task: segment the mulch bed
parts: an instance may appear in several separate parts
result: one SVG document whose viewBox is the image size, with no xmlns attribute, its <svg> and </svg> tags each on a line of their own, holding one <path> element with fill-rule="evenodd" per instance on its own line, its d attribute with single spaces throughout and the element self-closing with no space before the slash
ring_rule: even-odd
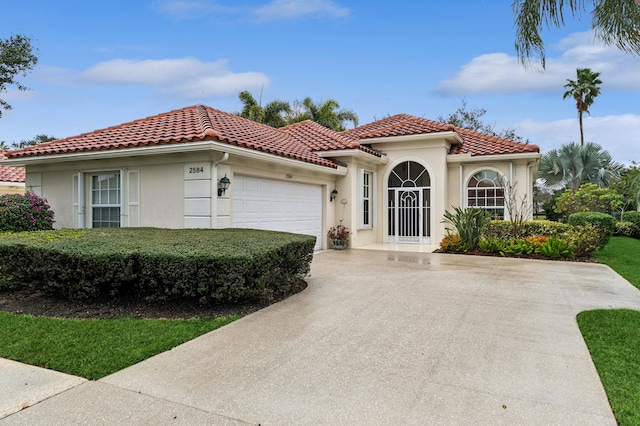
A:
<svg viewBox="0 0 640 426">
<path fill-rule="evenodd" d="M 599 263 L 597 259 L 591 256 L 576 257 L 566 258 L 562 258 L 562 257 L 554 259 L 537 254 L 521 255 L 511 255 L 507 254 L 503 256 L 499 253 L 488 253 L 483 251 L 479 249 L 471 250 L 464 252 L 443 251 L 440 249 L 438 249 L 433 252 L 436 253 L 440 253 L 464 255 L 498 257 L 511 258 L 532 259 L 556 261 L 567 261 L 576 262 L 595 263 Z"/>
<path fill-rule="evenodd" d="M 298 289 L 273 300 L 232 304 L 213 304 L 203 305 L 196 302 L 192 303 L 182 302 L 149 302 L 128 298 L 122 298 L 106 301 L 88 301 L 70 300 L 53 298 L 32 290 L 20 289 L 8 289 L 0 290 L 0 311 L 16 314 L 65 318 L 90 318 L 101 319 L 121 317 L 132 317 L 157 319 L 162 318 L 170 319 L 207 318 L 234 315 L 243 316 L 259 310 L 288 297 L 305 289 L 307 285 L 302 280 Z"/>
</svg>

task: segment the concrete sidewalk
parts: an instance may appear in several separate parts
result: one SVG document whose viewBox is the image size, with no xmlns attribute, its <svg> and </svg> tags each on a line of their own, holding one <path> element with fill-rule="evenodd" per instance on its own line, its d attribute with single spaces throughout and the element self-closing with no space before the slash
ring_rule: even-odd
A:
<svg viewBox="0 0 640 426">
<path fill-rule="evenodd" d="M 350 250 L 316 253 L 308 290 L 208 334 L 93 383 L 56 374 L 51 375 L 52 390 L 63 380 L 65 391 L 37 402 L 0 420 L 0 424 L 253 424 L 272 425 L 303 424 L 536 424 L 616 425 L 611 409 L 576 323 L 577 312 L 590 309 L 627 307 L 640 310 L 640 292 L 604 265 L 435 254 Z M 0 378 L 13 368 L 0 364 Z M 3 391 L 1 408 L 13 392 Z"/>
</svg>

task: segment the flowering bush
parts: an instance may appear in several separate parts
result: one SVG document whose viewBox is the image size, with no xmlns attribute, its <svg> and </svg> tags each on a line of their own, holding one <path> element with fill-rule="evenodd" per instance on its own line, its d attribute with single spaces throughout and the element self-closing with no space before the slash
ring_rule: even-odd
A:
<svg viewBox="0 0 640 426">
<path fill-rule="evenodd" d="M 48 204 L 47 200 L 31 192 L 24 194 L 12 194 L 0 195 L 0 231 L 4 231 L 19 232 L 24 231 L 47 230 L 53 229 L 54 217 L 54 213 Z"/>
<path fill-rule="evenodd" d="M 341 240 L 348 241 L 349 239 L 350 233 L 347 227 L 346 227 L 342 225 L 338 225 L 333 227 L 329 229 L 328 234 L 327 234 L 329 239 L 336 240 Z"/>
<path fill-rule="evenodd" d="M 441 240 L 440 245 L 440 249 L 444 252 L 466 252 L 467 250 L 465 245 L 462 241 L 460 237 L 457 235 L 452 234 L 448 234 Z"/>
<path fill-rule="evenodd" d="M 541 245 L 545 243 L 548 239 L 547 236 L 541 235 L 535 235 L 533 236 L 526 237 L 525 236 L 524 241 L 534 249 L 534 251 Z"/>
</svg>

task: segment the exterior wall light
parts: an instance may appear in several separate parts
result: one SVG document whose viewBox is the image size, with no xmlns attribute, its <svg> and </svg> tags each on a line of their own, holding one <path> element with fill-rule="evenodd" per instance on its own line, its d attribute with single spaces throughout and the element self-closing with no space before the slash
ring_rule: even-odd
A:
<svg viewBox="0 0 640 426">
<path fill-rule="evenodd" d="M 339 192 L 335 189 L 331 191 L 330 196 L 330 202 L 334 202 L 332 201 L 337 197 L 338 193 Z"/>
<path fill-rule="evenodd" d="M 231 183 L 230 179 L 226 175 L 218 181 L 218 196 L 222 196 L 226 191 L 229 187 Z"/>
</svg>

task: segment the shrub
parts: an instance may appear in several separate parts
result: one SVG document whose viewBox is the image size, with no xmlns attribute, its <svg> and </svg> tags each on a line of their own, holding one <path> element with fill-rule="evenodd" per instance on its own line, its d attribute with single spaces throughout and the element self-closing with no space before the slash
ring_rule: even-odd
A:
<svg viewBox="0 0 640 426">
<path fill-rule="evenodd" d="M 463 252 L 468 251 L 458 235 L 449 234 L 444 237 L 440 243 L 440 249 L 444 252 Z"/>
<path fill-rule="evenodd" d="M 14 232 L 44 230 L 53 230 L 54 214 L 46 200 L 31 192 L 23 194 L 10 194 L 0 195 L 0 231 L 9 231 Z"/>
<path fill-rule="evenodd" d="M 479 246 L 482 251 L 486 253 L 503 253 L 507 243 L 504 239 L 496 237 L 485 237 L 480 240 Z"/>
<path fill-rule="evenodd" d="M 574 254 L 579 257 L 590 256 L 595 250 L 604 246 L 608 238 L 606 231 L 599 227 L 591 223 L 586 223 L 588 224 L 575 226 L 568 231 L 567 236 L 571 244 L 574 248 Z"/>
<path fill-rule="evenodd" d="M 610 235 L 612 235 L 615 229 L 615 219 L 610 214 L 595 212 L 584 212 L 582 213 L 575 213 L 569 216 L 568 223 L 573 226 L 584 226 L 588 224 L 592 224 L 604 231 L 604 235 L 602 245 L 605 245 Z"/>
<path fill-rule="evenodd" d="M 523 223 L 521 231 L 523 237 L 539 236 L 543 235 L 547 237 L 557 237 L 562 235 L 568 230 L 569 226 L 563 223 L 546 220 L 530 220 Z M 509 221 L 501 220 L 493 220 L 485 229 L 483 235 L 488 238 L 494 237 L 497 238 L 509 239 L 514 237 L 511 233 L 511 225 Z"/>
<path fill-rule="evenodd" d="M 534 253 L 535 249 L 534 249 L 533 245 L 522 239 L 511 239 L 505 246 L 503 252 L 504 254 L 519 255 L 526 255 Z"/>
<path fill-rule="evenodd" d="M 138 228 L 48 231 L 10 234 L 0 238 L 0 256 L 5 260 L 1 268 L 2 275 L 26 287 L 40 290 L 51 295 L 74 299 L 101 299 L 127 294 L 146 300 L 175 300 L 233 302 L 241 300 L 265 300 L 290 292 L 309 271 L 315 242 L 315 237 L 278 232 L 237 229 L 205 230 L 179 230 Z"/>
<path fill-rule="evenodd" d="M 621 236 L 633 237 L 636 232 L 636 225 L 632 222 L 624 221 L 616 222 L 614 235 Z"/>
<path fill-rule="evenodd" d="M 566 241 L 559 238 L 552 237 L 549 238 L 542 244 L 537 248 L 536 253 L 541 255 L 553 259 L 574 257 L 574 249 L 569 242 Z"/>
<path fill-rule="evenodd" d="M 474 249 L 478 246 L 484 227 L 491 222 L 491 218 L 486 213 L 485 209 L 473 208 L 462 209 L 455 206 L 453 214 L 445 210 L 443 222 L 453 226 L 466 250 Z M 447 228 L 448 232 L 451 229 Z"/>
<path fill-rule="evenodd" d="M 630 222 L 633 224 L 633 232 L 631 236 L 635 238 L 640 238 L 640 211 L 629 211 L 623 213 L 622 218 L 623 221 Z"/>
<path fill-rule="evenodd" d="M 612 188 L 603 188 L 591 183 L 586 183 L 581 185 L 577 191 L 573 192 L 569 189 L 564 191 L 556 200 L 554 210 L 559 213 L 569 216 L 575 213 L 582 212 L 596 212 L 612 214 L 621 208 L 624 204 L 624 197 Z"/>
</svg>

